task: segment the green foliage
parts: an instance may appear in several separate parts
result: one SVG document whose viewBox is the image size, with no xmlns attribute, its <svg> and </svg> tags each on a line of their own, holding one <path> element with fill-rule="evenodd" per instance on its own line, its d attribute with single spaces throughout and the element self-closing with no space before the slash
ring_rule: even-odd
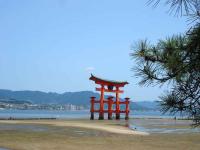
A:
<svg viewBox="0 0 200 150">
<path fill-rule="evenodd" d="M 170 14 L 174 13 L 175 16 L 180 16 L 178 15 L 182 16 L 185 15 L 183 16 L 188 16 L 188 20 L 192 22 L 196 21 L 200 19 L 200 1 L 198 0 L 167 0 L 163 1 L 159 0 L 148 0 L 148 5 L 153 5 L 151 6 L 156 7 L 161 3 L 162 3 L 167 6 L 169 6 L 169 12 Z"/>
<path fill-rule="evenodd" d="M 193 119 L 196 125 L 200 125 L 200 0 L 165 0 L 164 4 L 170 7 L 170 13 L 175 11 L 175 15 L 183 15 L 187 16 L 190 23 L 194 23 L 193 27 L 184 35 L 176 35 L 168 38 L 164 40 L 159 40 L 157 44 L 152 45 L 146 40 L 138 42 L 133 48 L 134 52 L 130 55 L 137 61 L 137 67 L 133 68 L 133 71 L 135 71 L 137 76 L 141 78 L 140 85 L 162 85 L 165 83 L 171 83 L 172 88 L 169 92 L 164 95 L 160 97 L 161 101 L 160 104 L 164 113 L 168 111 L 172 113 L 181 112 L 187 112 Z M 164 2 L 160 0 L 149 0 L 148 2 L 149 6 L 151 4 L 155 7 L 160 3 Z"/>
<path fill-rule="evenodd" d="M 200 120 L 200 24 L 198 24 L 190 30 L 187 34 L 183 35 L 179 35 L 170 37 L 164 40 L 159 40 L 157 44 L 153 45 L 149 44 L 147 40 L 141 41 L 137 43 L 133 49 L 134 52 L 130 55 L 136 60 L 137 66 L 132 69 L 136 72 L 136 76 L 141 78 L 140 85 L 152 85 L 157 84 L 161 85 L 165 83 L 171 83 L 172 87 L 171 91 L 160 97 L 161 101 L 162 111 L 165 112 L 169 111 L 173 113 L 185 111 L 194 119 L 195 123 L 200 125 L 199 118 Z"/>
</svg>

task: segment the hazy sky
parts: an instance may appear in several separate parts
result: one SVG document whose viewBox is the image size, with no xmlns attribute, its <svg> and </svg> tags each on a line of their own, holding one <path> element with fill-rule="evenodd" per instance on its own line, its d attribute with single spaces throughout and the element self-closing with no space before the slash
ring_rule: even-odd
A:
<svg viewBox="0 0 200 150">
<path fill-rule="evenodd" d="M 130 84 L 126 87 L 123 96 L 130 96 L 134 101 L 143 100 L 155 100 L 167 88 L 151 87 L 139 87 L 137 84 L 138 80 L 133 75 L 131 68 L 134 64 L 129 55 L 131 52 L 131 45 L 138 40 L 148 38 L 151 42 L 155 42 L 159 39 L 175 34 L 184 32 L 188 27 L 185 18 L 177 18 L 167 13 L 168 8 L 161 6 L 156 9 L 152 9 L 151 7 L 146 5 L 147 0 L 53 0 L 0 0 L 0 89 L 23 90 L 39 90 L 49 92 L 49 91 L 61 93 L 67 91 L 75 91 L 94 90 L 95 86 L 94 82 L 87 80 L 90 76 L 90 72 L 102 77 L 117 80 L 127 80 Z"/>
</svg>

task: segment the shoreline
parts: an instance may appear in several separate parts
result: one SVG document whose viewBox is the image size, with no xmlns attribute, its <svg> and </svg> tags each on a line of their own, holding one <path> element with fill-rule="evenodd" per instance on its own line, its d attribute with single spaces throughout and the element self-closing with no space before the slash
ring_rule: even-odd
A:
<svg viewBox="0 0 200 150">
<path fill-rule="evenodd" d="M 72 118 L 67 118 L 51 117 L 4 117 L 6 118 L 2 117 L 1 116 L 0 120 L 83 120 L 81 119 L 86 120 L 90 120 L 89 117 Z M 129 117 L 129 121 L 131 119 L 155 119 L 162 120 L 160 119 L 167 120 L 194 120 L 191 118 L 179 118 L 173 119 L 175 118 L 158 117 Z M 120 120 L 125 120 L 125 118 L 121 118 Z M 93 120 L 97 120 L 99 119 L 95 119 Z M 105 119 L 103 120 L 107 120 L 109 119 Z M 114 118 L 113 120 L 115 120 Z"/>
<path fill-rule="evenodd" d="M 196 133 L 194 132 L 200 133 L 200 128 L 198 127 L 194 128 L 194 126 L 192 126 L 192 121 L 190 120 L 186 120 L 180 119 L 182 120 L 167 118 L 154 118 L 150 117 L 152 118 L 131 118 L 128 120 L 121 119 L 119 120 L 106 120 L 108 119 L 102 120 L 90 120 L 87 118 L 78 118 L 80 119 L 74 118 L 63 119 L 59 118 L 18 118 L 0 119 L 0 125 L 4 123 L 10 124 L 25 125 L 25 124 L 30 125 L 48 125 L 60 127 L 72 127 L 90 129 L 104 131 L 112 133 L 124 134 L 143 135 L 147 135 L 156 133 L 160 134 L 165 133 Z"/>
<path fill-rule="evenodd" d="M 125 124 L 121 125 L 118 124 L 119 122 L 115 120 L 109 121 L 105 120 L 103 121 L 95 120 L 89 121 L 91 120 L 81 119 L 70 119 L 66 120 L 56 119 L 57 120 L 50 119 L 52 120 L 44 119 L 39 120 L 41 119 L 33 120 L 34 119 L 30 120 L 0 120 L 0 123 L 13 124 L 33 124 L 44 125 L 48 125 L 64 127 L 74 127 L 81 128 L 92 129 L 97 130 L 104 131 L 112 133 L 120 134 L 139 135 L 149 135 L 149 133 L 140 131 L 137 131 L 125 126 Z"/>
<path fill-rule="evenodd" d="M 200 143 L 198 139 L 200 138 L 200 132 L 184 132 L 181 134 L 174 132 L 158 134 L 149 132 L 154 129 L 155 126 L 163 131 L 167 128 L 173 128 L 175 125 L 177 129 L 188 128 L 189 121 L 177 121 L 166 119 L 135 119 L 127 121 L 121 120 L 99 120 L 79 119 L 70 119 L 66 120 L 0 120 L 0 148 L 6 148 L 10 150 L 36 150 L 34 149 L 42 150 L 46 149 L 50 150 L 61 149 L 68 149 L 79 150 L 80 148 L 83 150 L 103 150 L 101 149 L 108 150 L 112 149 L 119 150 L 123 149 L 130 150 L 134 149 L 141 150 L 147 149 L 158 150 L 182 150 L 184 149 L 199 150 Z M 151 130 L 145 132 L 140 132 L 133 130 L 131 130 L 126 127 L 129 123 L 133 123 L 133 125 L 147 127 Z M 143 134 L 147 132 L 150 134 Z"/>
</svg>

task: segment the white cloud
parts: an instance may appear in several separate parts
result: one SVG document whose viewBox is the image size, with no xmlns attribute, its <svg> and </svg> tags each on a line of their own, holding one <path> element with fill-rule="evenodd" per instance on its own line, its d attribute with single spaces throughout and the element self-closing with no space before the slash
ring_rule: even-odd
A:
<svg viewBox="0 0 200 150">
<path fill-rule="evenodd" d="M 91 72 L 96 69 L 93 67 L 87 67 L 85 70 L 88 72 Z"/>
</svg>

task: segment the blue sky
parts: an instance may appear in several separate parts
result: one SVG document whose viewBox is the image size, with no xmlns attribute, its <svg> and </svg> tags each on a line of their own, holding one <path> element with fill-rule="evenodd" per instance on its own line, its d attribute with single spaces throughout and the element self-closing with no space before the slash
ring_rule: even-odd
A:
<svg viewBox="0 0 200 150">
<path fill-rule="evenodd" d="M 142 87 L 138 86 L 138 79 L 135 78 L 131 68 L 135 64 L 129 55 L 131 52 L 131 45 L 139 40 L 147 38 L 153 43 L 162 38 L 180 33 L 184 33 L 188 28 L 185 18 L 178 18 L 167 13 L 168 7 L 161 6 L 155 9 L 146 5 L 147 0 L 140 0 L 136 1 L 130 0 L 16 0 L 0 0 L 0 81 L 0 89 L 23 90 L 39 90 L 47 92 L 51 91 L 61 93 L 67 91 L 79 91 L 90 90 L 94 91 L 95 84 L 88 80 L 91 72 L 99 76 L 110 79 L 119 80 L 127 80 L 130 84 L 124 88 L 125 92 L 122 97 L 129 96 L 133 101 L 148 100 L 157 100 L 159 95 L 168 87 Z"/>
</svg>

